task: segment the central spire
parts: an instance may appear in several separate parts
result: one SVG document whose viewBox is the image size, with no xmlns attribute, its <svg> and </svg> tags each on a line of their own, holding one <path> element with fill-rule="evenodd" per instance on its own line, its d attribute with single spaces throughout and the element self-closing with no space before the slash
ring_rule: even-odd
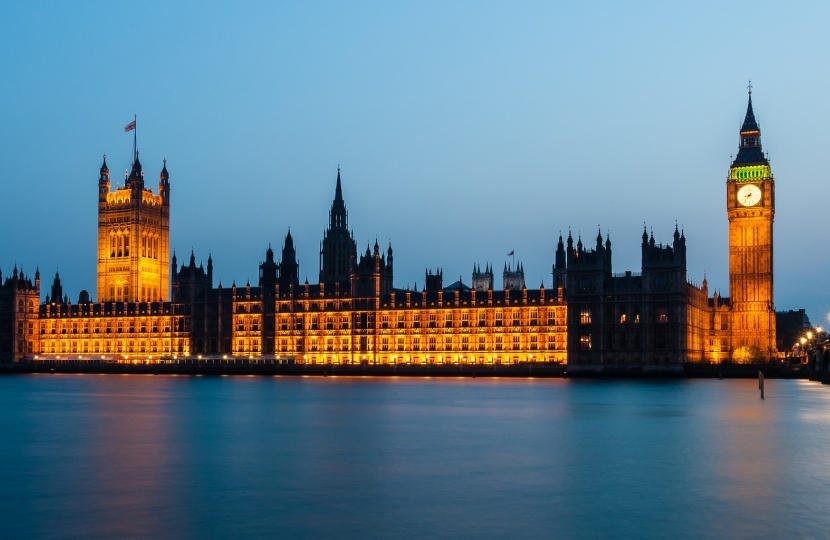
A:
<svg viewBox="0 0 830 540">
<path fill-rule="evenodd" d="M 342 191 L 340 173 L 340 169 L 339 165 L 337 171 L 336 190 L 334 202 L 343 202 Z"/>
</svg>

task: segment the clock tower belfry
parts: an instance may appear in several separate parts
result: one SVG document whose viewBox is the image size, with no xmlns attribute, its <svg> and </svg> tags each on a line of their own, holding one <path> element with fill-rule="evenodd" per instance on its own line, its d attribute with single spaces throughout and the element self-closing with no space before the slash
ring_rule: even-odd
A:
<svg viewBox="0 0 830 540">
<path fill-rule="evenodd" d="M 747 111 L 740 133 L 739 151 L 731 165 L 726 183 L 727 209 L 729 224 L 729 257 L 731 322 L 729 332 L 733 355 L 740 353 L 759 354 L 768 360 L 776 353 L 776 325 L 773 290 L 773 224 L 775 205 L 774 180 L 768 160 L 762 150 L 760 128 L 755 118 L 752 104 L 750 87 Z"/>
</svg>

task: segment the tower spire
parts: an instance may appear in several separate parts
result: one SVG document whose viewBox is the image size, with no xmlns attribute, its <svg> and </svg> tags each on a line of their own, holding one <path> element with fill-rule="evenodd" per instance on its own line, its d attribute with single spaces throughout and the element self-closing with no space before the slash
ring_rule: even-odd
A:
<svg viewBox="0 0 830 540">
<path fill-rule="evenodd" d="M 750 165 L 769 165 L 768 161 L 763 152 L 761 144 L 761 132 L 754 113 L 752 99 L 752 87 L 751 80 L 748 89 L 748 100 L 746 112 L 740 131 L 740 138 L 739 151 L 732 163 L 732 167 Z"/>
</svg>

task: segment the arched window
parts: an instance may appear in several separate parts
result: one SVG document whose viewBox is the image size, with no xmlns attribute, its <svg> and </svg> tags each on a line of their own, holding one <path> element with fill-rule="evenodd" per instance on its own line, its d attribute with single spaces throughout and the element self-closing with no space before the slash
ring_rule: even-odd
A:
<svg viewBox="0 0 830 540">
<path fill-rule="evenodd" d="M 124 257 L 129 256 L 129 238 L 128 234 L 125 233 L 124 238 Z"/>
</svg>

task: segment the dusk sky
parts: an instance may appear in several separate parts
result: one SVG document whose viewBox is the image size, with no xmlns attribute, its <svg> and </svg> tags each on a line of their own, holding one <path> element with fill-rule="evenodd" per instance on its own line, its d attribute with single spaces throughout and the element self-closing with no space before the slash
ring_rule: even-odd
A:
<svg viewBox="0 0 830 540">
<path fill-rule="evenodd" d="M 748 81 L 752 79 L 754 107 L 776 182 L 775 253 L 775 303 L 778 310 L 805 308 L 815 325 L 827 320 L 830 304 L 827 155 L 830 144 L 828 41 L 829 2 L 673 2 L 669 3 L 301 2 L 15 2 L 4 5 L 0 19 L 0 176 L 4 203 L 0 215 L 0 270 L 8 277 L 15 263 L 31 273 L 40 266 L 44 297 L 56 268 L 73 303 L 82 288 L 95 294 L 98 169 L 106 152 L 114 186 L 130 163 L 133 139 L 123 128 L 138 114 L 138 147 L 147 185 L 155 191 L 164 157 L 171 181 L 171 244 L 182 262 L 194 249 L 198 261 L 213 255 L 215 276 L 223 285 L 257 283 L 257 267 L 270 243 L 278 251 L 290 226 L 297 247 L 301 278 L 317 283 L 319 249 L 340 166 L 346 203 L 359 252 L 376 239 L 385 248 L 391 239 L 395 257 L 395 287 L 423 286 L 425 268 L 443 268 L 445 285 L 461 277 L 468 284 L 473 264 L 493 263 L 499 288 L 508 251 L 523 263 L 528 287 L 551 286 L 551 267 L 560 230 L 594 245 L 598 227 L 612 236 L 614 272 L 640 271 L 640 239 L 645 223 L 658 242 L 670 241 L 676 222 L 688 237 L 688 279 L 728 294 L 728 248 L 725 181 L 746 107 Z"/>
</svg>

